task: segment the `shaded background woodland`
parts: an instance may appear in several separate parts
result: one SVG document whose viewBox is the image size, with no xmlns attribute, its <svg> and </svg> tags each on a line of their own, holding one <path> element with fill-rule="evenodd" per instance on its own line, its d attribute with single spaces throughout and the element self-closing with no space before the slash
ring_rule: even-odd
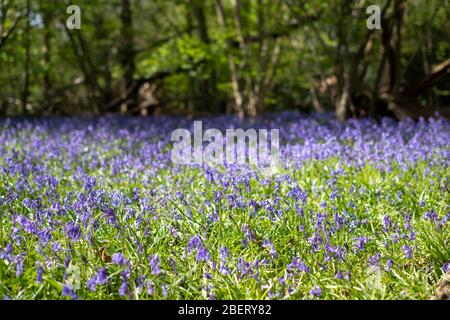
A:
<svg viewBox="0 0 450 320">
<path fill-rule="evenodd" d="M 338 118 L 391 115 L 398 118 L 428 116 L 437 112 L 448 116 L 450 103 L 450 6 L 448 0 L 325 1 L 321 0 L 184 0 L 80 0 L 71 2 L 52 0 L 0 0 L 0 116 L 36 116 L 120 113 L 138 115 L 205 115 L 228 112 L 243 117 L 284 110 L 335 112 Z M 367 6 L 378 4 L 382 11 L 382 30 L 369 30 L 366 26 Z M 81 7 L 81 30 L 68 30 L 66 9 L 70 3 Z"/>
</svg>

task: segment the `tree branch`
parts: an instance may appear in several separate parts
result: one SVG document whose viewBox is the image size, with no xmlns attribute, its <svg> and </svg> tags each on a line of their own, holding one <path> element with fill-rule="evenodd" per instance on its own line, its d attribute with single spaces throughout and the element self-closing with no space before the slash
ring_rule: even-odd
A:
<svg viewBox="0 0 450 320">
<path fill-rule="evenodd" d="M 13 24 L 8 31 L 4 34 L 2 29 L 2 34 L 0 34 L 0 49 L 4 46 L 11 35 L 17 26 L 20 20 L 22 19 L 23 15 L 21 14 L 19 14 L 14 21 Z"/>
</svg>

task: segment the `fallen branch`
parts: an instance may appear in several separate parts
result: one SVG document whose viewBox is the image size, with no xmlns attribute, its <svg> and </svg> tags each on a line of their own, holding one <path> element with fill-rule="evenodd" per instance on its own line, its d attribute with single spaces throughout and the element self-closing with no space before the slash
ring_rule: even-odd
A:
<svg viewBox="0 0 450 320">
<path fill-rule="evenodd" d="M 129 87 L 123 96 L 114 100 L 105 107 L 103 111 L 106 111 L 117 108 L 117 107 L 126 102 L 129 101 L 130 96 L 132 96 L 136 94 L 141 86 L 146 83 L 153 83 L 164 79 L 170 76 L 190 71 L 194 69 L 204 62 L 204 59 L 195 64 L 192 68 L 179 67 L 175 69 L 171 70 L 166 70 L 160 71 L 155 73 L 149 77 L 144 78 L 136 79 L 131 87 Z"/>
<path fill-rule="evenodd" d="M 406 90 L 406 93 L 411 96 L 416 96 L 416 97 L 424 91 L 431 87 L 435 85 L 445 77 L 450 75 L 450 59 L 446 60 L 434 68 L 431 73 L 427 75 L 422 79 L 414 86 L 411 88 Z"/>
</svg>

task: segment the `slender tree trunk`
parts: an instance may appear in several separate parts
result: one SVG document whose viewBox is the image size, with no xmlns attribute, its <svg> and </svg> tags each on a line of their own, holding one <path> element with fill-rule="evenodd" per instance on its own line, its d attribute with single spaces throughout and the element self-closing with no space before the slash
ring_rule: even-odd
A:
<svg viewBox="0 0 450 320">
<path fill-rule="evenodd" d="M 237 68 L 232 52 L 232 44 L 228 41 L 228 46 L 227 55 L 229 66 L 231 78 L 231 82 L 233 91 L 234 103 L 235 110 L 239 117 L 242 118 L 245 116 L 243 93 L 241 86 Z M 216 13 L 218 19 L 218 23 L 223 33 L 226 33 L 227 29 L 224 12 L 223 6 L 221 0 L 215 0 Z"/>
<path fill-rule="evenodd" d="M 112 75 L 111 58 L 112 53 L 114 50 L 106 43 L 102 43 L 99 49 L 103 64 L 102 62 L 101 68 L 98 72 L 100 78 L 102 78 L 104 84 L 101 90 L 100 95 L 101 111 L 104 112 L 106 107 L 110 104 L 114 97 L 112 86 L 113 79 Z M 97 39 L 106 39 L 110 31 L 108 27 L 105 24 L 105 18 L 101 15 L 99 15 L 95 27 L 95 35 Z"/>
<path fill-rule="evenodd" d="M 309 90 L 310 90 L 310 92 L 314 108 L 317 113 L 321 113 L 324 112 L 323 106 L 321 104 L 318 98 L 317 93 L 315 88 L 311 86 Z"/>
<path fill-rule="evenodd" d="M 348 4 L 347 0 L 337 4 L 336 4 L 339 16 L 339 19 L 337 19 L 337 46 L 335 60 L 335 65 L 334 67 L 336 76 L 338 80 L 338 85 L 340 86 L 338 95 L 335 102 L 335 113 L 337 117 L 340 121 L 344 121 L 348 115 L 350 96 L 350 79 L 346 76 L 345 63 L 344 59 L 347 55 L 347 42 L 346 35 L 344 29 L 346 11 Z"/>
<path fill-rule="evenodd" d="M 390 55 L 388 55 L 389 61 L 391 84 L 389 94 L 389 99 L 388 106 L 389 110 L 393 111 L 398 109 L 397 100 L 399 96 L 400 90 L 402 70 L 401 63 L 402 35 L 402 30 L 404 14 L 404 0 L 395 0 L 394 5 L 394 28 L 391 37 L 390 48 L 391 46 Z"/>
<path fill-rule="evenodd" d="M 263 9 L 263 5 L 262 0 L 257 0 L 258 32 L 258 56 L 257 54 L 258 62 L 258 73 L 254 82 L 252 92 L 249 93 L 249 97 L 248 112 L 250 116 L 255 117 L 262 111 L 264 102 L 265 90 L 265 79 L 267 64 L 267 55 L 268 45 L 267 41 L 264 37 L 265 29 L 265 19 Z"/>
<path fill-rule="evenodd" d="M 86 53 L 83 51 L 82 46 L 79 46 L 71 30 L 66 29 L 66 31 L 79 64 L 85 80 L 90 104 L 91 104 L 94 109 L 94 114 L 99 114 L 100 110 L 98 105 L 99 101 L 97 94 L 97 90 L 98 86 L 97 81 L 90 69 L 86 60 L 85 61 Z"/>
<path fill-rule="evenodd" d="M 130 0 L 121 0 L 121 7 L 122 38 L 121 55 L 121 64 L 124 71 L 124 75 L 125 93 L 134 85 L 135 64 L 134 32 L 133 27 L 133 17 L 131 5 Z M 129 98 L 127 102 L 122 106 L 122 112 L 126 112 L 128 110 L 133 109 L 136 104 L 138 99 L 137 94 L 132 94 Z"/>
<path fill-rule="evenodd" d="M 28 112 L 28 102 L 30 90 L 30 57 L 31 35 L 30 36 L 31 28 L 31 21 L 30 23 L 31 15 L 31 5 L 30 0 L 27 0 L 26 5 L 26 12 L 27 20 L 25 32 L 24 36 L 25 44 L 25 67 L 24 65 L 25 70 L 24 85 L 22 100 L 22 105 L 23 111 L 26 115 Z"/>
<path fill-rule="evenodd" d="M 433 50 L 433 41 L 432 36 L 433 24 L 438 8 L 436 5 L 433 9 L 433 12 L 431 16 L 424 26 L 424 43 L 422 47 L 423 51 L 424 63 L 424 71 L 426 75 L 430 74 L 432 71 L 432 67 L 434 63 Z M 436 97 L 435 89 L 436 88 L 432 87 L 427 90 L 427 94 L 428 106 L 432 109 L 436 109 L 436 102 L 437 98 Z"/>
<path fill-rule="evenodd" d="M 202 97 L 202 109 L 205 110 L 211 109 L 216 111 L 218 109 L 217 88 L 217 76 L 216 72 L 213 68 L 209 74 L 209 78 L 200 80 L 200 89 Z M 211 41 L 209 34 L 205 15 L 203 6 L 199 4 L 195 4 L 193 8 L 193 14 L 198 24 L 199 35 L 202 42 L 206 45 L 210 45 Z"/>
<path fill-rule="evenodd" d="M 43 96 L 43 112 L 53 113 L 53 104 L 51 90 L 52 90 L 51 75 L 51 30 L 52 16 L 51 11 L 47 9 L 43 14 L 44 26 L 44 40 L 42 48 L 42 52 L 43 56 L 42 63 L 44 71 L 43 78 L 43 87 L 44 91 Z"/>
</svg>

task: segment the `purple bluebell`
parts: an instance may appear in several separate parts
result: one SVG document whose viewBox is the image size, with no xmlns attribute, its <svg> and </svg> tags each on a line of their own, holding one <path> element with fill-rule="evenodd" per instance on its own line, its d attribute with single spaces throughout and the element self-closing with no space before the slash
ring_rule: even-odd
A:
<svg viewBox="0 0 450 320">
<path fill-rule="evenodd" d="M 123 297 L 127 295 L 128 286 L 127 282 L 123 282 L 120 287 L 118 292 L 120 296 L 121 296 Z"/>
<path fill-rule="evenodd" d="M 296 270 L 302 272 L 309 273 L 311 272 L 309 267 L 307 266 L 305 262 L 296 257 L 291 263 L 287 265 L 288 270 Z"/>
<path fill-rule="evenodd" d="M 445 273 L 449 273 L 450 271 L 450 262 L 446 262 L 448 263 L 444 263 L 442 267 L 442 269 L 444 272 Z"/>
<path fill-rule="evenodd" d="M 385 271 L 390 272 L 391 268 L 393 264 L 392 258 L 391 260 L 390 257 L 387 261 L 385 269 Z"/>
<path fill-rule="evenodd" d="M 55 240 L 52 244 L 52 252 L 55 253 L 56 253 L 62 250 L 62 247 L 60 243 L 56 241 Z"/>
<path fill-rule="evenodd" d="M 408 245 L 404 245 L 402 248 L 404 252 L 405 256 L 407 259 L 411 259 L 412 255 L 412 251 L 410 247 Z"/>
<path fill-rule="evenodd" d="M 210 261 L 211 259 L 211 257 L 209 251 L 205 248 L 202 247 L 204 246 L 199 246 L 197 249 L 196 261 Z"/>
<path fill-rule="evenodd" d="M 76 293 L 74 289 L 66 285 L 64 285 L 62 291 L 62 295 L 71 298 L 72 300 L 76 300 L 78 299 L 78 295 Z"/>
<path fill-rule="evenodd" d="M 151 296 L 154 294 L 154 289 L 152 284 L 150 280 L 147 280 L 146 284 L 147 290 L 147 294 Z"/>
<path fill-rule="evenodd" d="M 69 222 L 65 224 L 64 230 L 65 234 L 72 240 L 75 241 L 79 240 L 81 236 L 81 231 L 80 226 L 73 222 Z"/>
<path fill-rule="evenodd" d="M 123 254 L 119 252 L 118 253 L 114 253 L 112 257 L 112 263 L 116 264 L 120 266 L 125 264 L 125 258 Z"/>
<path fill-rule="evenodd" d="M 369 258 L 369 265 L 373 267 L 377 267 L 379 264 L 381 258 L 381 254 L 380 253 L 376 253 L 376 254 L 370 257 Z"/>
<path fill-rule="evenodd" d="M 363 251 L 365 249 L 365 245 L 369 242 L 370 239 L 368 237 L 364 237 L 362 236 L 354 239 L 355 240 L 354 247 L 359 251 Z"/>
<path fill-rule="evenodd" d="M 158 254 L 154 254 L 156 255 L 151 255 L 148 257 L 151 270 L 151 274 L 156 275 L 161 274 L 162 272 L 159 265 L 159 259 Z"/>
<path fill-rule="evenodd" d="M 315 285 L 310 291 L 310 293 L 311 295 L 316 297 L 320 297 L 322 292 L 321 288 L 319 286 Z"/>
<path fill-rule="evenodd" d="M 37 269 L 37 274 L 36 281 L 38 284 L 42 283 L 42 277 L 44 272 L 44 268 L 42 266 L 38 266 Z"/>
<path fill-rule="evenodd" d="M 38 233 L 40 239 L 42 242 L 42 243 L 46 244 L 52 239 L 51 230 L 47 228 L 42 230 Z"/>
<path fill-rule="evenodd" d="M 196 235 L 192 237 L 188 244 L 187 249 L 189 253 L 193 250 L 198 248 L 201 244 L 202 242 L 200 236 Z"/>
<path fill-rule="evenodd" d="M 437 213 L 433 210 L 429 211 L 426 211 L 424 214 L 424 218 L 431 221 L 431 222 L 436 223 L 438 222 L 438 217 Z"/>
</svg>

